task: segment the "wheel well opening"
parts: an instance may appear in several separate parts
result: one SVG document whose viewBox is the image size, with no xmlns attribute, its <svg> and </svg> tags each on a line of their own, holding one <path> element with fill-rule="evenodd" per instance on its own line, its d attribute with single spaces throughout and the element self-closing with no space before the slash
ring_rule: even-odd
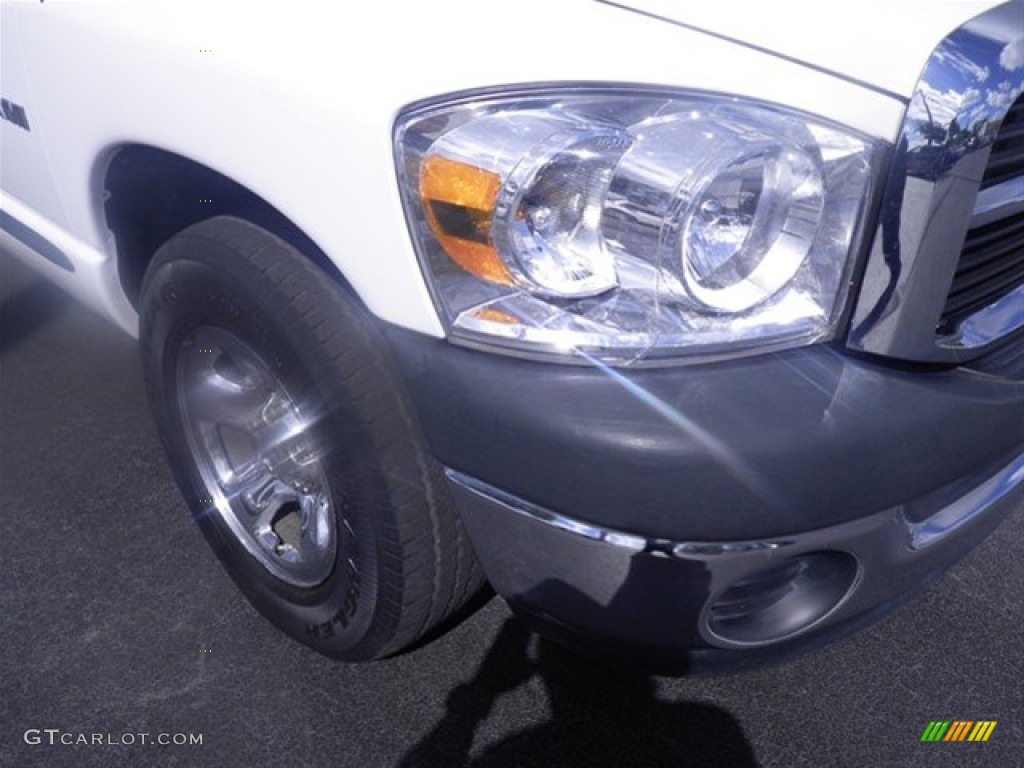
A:
<svg viewBox="0 0 1024 768">
<path fill-rule="evenodd" d="M 120 283 L 128 299 L 137 310 L 144 274 L 156 250 L 173 235 L 200 221 L 220 215 L 232 215 L 255 223 L 289 243 L 317 265 L 337 283 L 356 296 L 339 271 L 322 250 L 298 227 L 264 199 L 231 179 L 195 161 L 167 151 L 143 145 L 128 145 L 116 151 L 108 166 L 104 180 L 104 213 L 107 227 L 114 234 Z"/>
</svg>

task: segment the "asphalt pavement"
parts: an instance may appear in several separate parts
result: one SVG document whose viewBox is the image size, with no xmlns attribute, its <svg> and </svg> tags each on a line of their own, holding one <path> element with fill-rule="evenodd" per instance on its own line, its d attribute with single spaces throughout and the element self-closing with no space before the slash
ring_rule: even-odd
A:
<svg viewBox="0 0 1024 768">
<path fill-rule="evenodd" d="M 362 768 L 432 766 L 540 766 L 562 768 L 613 766 L 982 766 L 1000 768 L 1024 765 L 1024 509 L 1018 510 L 986 542 L 936 584 L 889 618 L 814 655 L 758 671 L 710 678 L 669 678 L 597 663 L 530 635 L 496 598 L 438 640 L 394 659 L 360 666 L 331 661 L 284 637 L 251 609 L 219 566 L 176 492 L 147 410 L 135 342 L 8 257 L 0 255 L 0 626 L 0 766 L 322 766 Z M 991 720 L 997 723 L 987 743 L 921 742 L 922 733 L 933 720 Z"/>
</svg>

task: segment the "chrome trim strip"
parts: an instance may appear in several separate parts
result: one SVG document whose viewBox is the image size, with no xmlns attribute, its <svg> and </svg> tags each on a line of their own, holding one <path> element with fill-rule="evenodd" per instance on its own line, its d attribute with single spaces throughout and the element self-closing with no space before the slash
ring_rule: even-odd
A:
<svg viewBox="0 0 1024 768">
<path fill-rule="evenodd" d="M 887 537 L 900 530 L 911 549 L 920 550 L 940 542 L 1024 485 L 1024 454 L 1021 454 L 952 501 L 946 503 L 919 522 L 911 522 L 907 516 L 908 507 L 898 506 L 855 520 L 821 529 L 802 532 L 789 536 L 726 542 L 695 542 L 646 537 L 576 520 L 533 504 L 460 472 L 446 468 L 445 472 L 450 481 L 484 500 L 497 503 L 508 510 L 554 528 L 631 553 L 642 553 L 658 557 L 701 560 L 771 552 L 804 550 L 825 538 L 840 541 L 842 537 L 831 533 L 849 529 L 886 531 Z"/>
<path fill-rule="evenodd" d="M 1024 483 L 1024 455 L 1021 455 L 986 481 L 925 520 L 910 526 L 910 547 L 915 550 L 922 550 L 941 541 L 1003 499 Z"/>
<path fill-rule="evenodd" d="M 978 195 L 975 202 L 971 223 L 971 228 L 985 225 L 1006 218 L 1024 210 L 1024 176 L 1007 180 L 997 185 L 983 189 Z"/>
<path fill-rule="evenodd" d="M 851 322 L 848 346 L 861 351 L 915 361 L 959 363 L 975 357 L 979 347 L 999 339 L 975 334 L 976 345 L 941 343 L 935 336 L 969 227 L 978 211 L 980 186 L 997 131 L 1007 111 L 1024 90 L 1024 67 L 1017 66 L 1012 53 L 1024 44 L 1024 0 L 1013 0 L 982 14 L 951 33 L 932 53 L 909 105 L 894 154 L 880 211 L 878 227 Z M 985 207 L 991 199 L 1002 205 L 1009 204 L 1001 195 L 1020 188 L 1001 184 L 979 201 Z"/>
<path fill-rule="evenodd" d="M 673 556 L 675 544 L 665 540 L 654 540 L 631 534 L 586 523 L 555 513 L 505 492 L 495 487 L 457 471 L 445 468 L 445 472 L 450 481 L 481 497 L 498 503 L 510 510 L 557 529 L 632 552 L 644 552 L 667 557 Z"/>
<path fill-rule="evenodd" d="M 1013 291 L 962 321 L 955 334 L 939 337 L 938 342 L 940 347 L 953 350 L 966 350 L 980 349 L 994 340 L 1001 339 L 1024 326 L 1024 284 Z"/>
<path fill-rule="evenodd" d="M 735 542 L 677 542 L 666 539 L 651 538 L 581 522 L 530 503 L 465 474 L 446 468 L 445 472 L 450 481 L 483 498 L 500 504 L 509 510 L 557 529 L 634 553 L 643 553 L 658 557 L 679 558 L 699 558 L 741 554 L 783 548 L 793 543 L 789 539 L 781 538 Z"/>
</svg>

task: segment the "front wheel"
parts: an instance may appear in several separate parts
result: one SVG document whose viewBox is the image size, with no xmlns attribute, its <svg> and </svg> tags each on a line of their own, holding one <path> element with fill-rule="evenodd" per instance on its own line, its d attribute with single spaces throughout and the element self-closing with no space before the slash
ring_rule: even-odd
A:
<svg viewBox="0 0 1024 768">
<path fill-rule="evenodd" d="M 290 245 L 252 223 L 231 217 L 216 217 L 187 228 L 160 248 L 146 274 L 141 298 L 140 331 L 145 376 L 151 405 L 175 478 L 205 536 L 237 584 L 260 612 L 291 636 L 325 654 L 349 661 L 392 655 L 418 639 L 460 608 L 484 583 L 438 467 L 430 455 L 384 339 L 359 303 Z"/>
</svg>

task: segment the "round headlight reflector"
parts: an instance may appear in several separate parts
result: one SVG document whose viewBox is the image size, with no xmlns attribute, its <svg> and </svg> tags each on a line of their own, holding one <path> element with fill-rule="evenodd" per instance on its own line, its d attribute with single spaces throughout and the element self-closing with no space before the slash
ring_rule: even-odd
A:
<svg viewBox="0 0 1024 768">
<path fill-rule="evenodd" d="M 618 158 L 630 146 L 630 138 L 624 130 L 597 128 L 578 129 L 558 136 L 532 151 L 510 175 L 498 200 L 494 220 L 495 238 L 499 253 L 537 294 L 555 297 L 584 297 L 598 294 L 617 286 L 614 258 L 605 247 L 601 229 L 604 201 Z"/>
<path fill-rule="evenodd" d="M 790 282 L 808 256 L 821 220 L 824 204 L 823 177 L 812 159 L 800 149 L 775 147 L 760 150 L 732 161 L 701 190 L 693 207 L 680 242 L 683 283 L 689 294 L 706 307 L 715 311 L 735 313 L 749 309 L 770 298 Z"/>
</svg>

